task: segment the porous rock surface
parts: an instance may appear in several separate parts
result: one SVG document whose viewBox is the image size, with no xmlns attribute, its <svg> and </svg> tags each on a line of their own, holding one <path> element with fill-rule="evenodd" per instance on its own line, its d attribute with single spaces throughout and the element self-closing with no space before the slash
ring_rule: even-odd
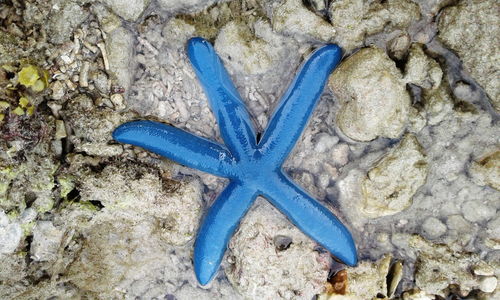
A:
<svg viewBox="0 0 500 300">
<path fill-rule="evenodd" d="M 320 16 L 309 10 L 303 5 L 300 0 L 287 0 L 283 1 L 274 1 L 274 6 L 272 9 L 272 16 L 271 16 L 273 28 L 276 31 L 288 35 L 305 39 L 311 39 L 326 42 L 331 41 L 334 37 L 337 31 L 329 23 Z"/>
<path fill-rule="evenodd" d="M 340 101 L 341 105 L 337 118 L 337 124 L 344 134 L 355 140 L 362 141 L 370 141 L 379 136 L 394 138 L 399 137 L 407 124 L 410 105 L 410 99 L 400 72 L 393 61 L 387 56 L 383 50 L 375 47 L 362 49 L 345 60 L 334 72 L 329 81 L 329 85 Z"/>
<path fill-rule="evenodd" d="M 372 169 L 368 171 L 366 179 L 362 183 L 363 204 L 360 211 L 372 218 L 395 214 L 407 208 L 412 202 L 412 198 L 418 188 L 425 183 L 427 172 L 427 161 L 422 148 L 415 136 L 411 135 L 407 135 L 402 140 L 399 145 L 388 154 Z"/>
<path fill-rule="evenodd" d="M 227 263 L 225 270 L 229 280 L 246 299 L 308 299 L 324 290 L 331 260 L 330 256 L 321 249 L 294 226 L 277 210 L 264 199 L 258 199 L 251 211 L 247 213 L 238 230 L 232 238 L 228 248 Z"/>
<path fill-rule="evenodd" d="M 499 75 L 500 55 L 496 50 L 500 44 L 500 17 L 498 13 L 499 5 L 497 1 L 491 0 L 484 1 L 474 0 L 462 1 L 457 5 L 445 8 L 439 19 L 439 32 L 438 37 L 445 45 L 458 54 L 462 61 L 463 66 L 484 89 L 488 95 L 494 108 L 500 112 L 500 97 L 499 90 L 500 82 Z"/>
<path fill-rule="evenodd" d="M 458 286 L 460 295 L 465 296 L 473 289 L 479 287 L 484 278 L 495 278 L 492 273 L 488 276 L 475 275 L 469 272 L 463 272 L 463 270 L 479 269 L 488 267 L 487 263 L 480 259 L 477 255 L 473 254 L 456 252 L 443 245 L 435 245 L 417 236 L 410 238 L 410 245 L 414 247 L 418 253 L 415 277 L 417 285 L 429 293 L 442 296 L 446 295 L 446 290 L 449 286 L 454 284 Z"/>
<path fill-rule="evenodd" d="M 433 90 L 439 87 L 441 84 L 443 72 L 437 61 L 425 54 L 420 44 L 413 44 L 409 50 L 408 60 L 405 67 L 404 81 L 417 85 L 424 89 L 428 89 Z"/>
<path fill-rule="evenodd" d="M 157 223 L 162 237 L 168 244 L 183 245 L 194 237 L 202 211 L 201 188 L 200 184 L 196 179 L 186 180 L 181 182 L 164 178 L 161 173 L 154 169 L 142 166 L 132 166 L 125 164 L 112 164 L 107 166 L 99 173 L 91 173 L 82 179 L 79 187 L 82 201 L 99 201 L 106 209 L 121 212 L 136 214 L 139 219 L 147 218 Z M 121 195 L 117 199 L 116 195 Z"/>
<path fill-rule="evenodd" d="M 126 1 L 114 0 L 102 0 L 102 2 L 109 6 L 116 14 L 128 21 L 135 21 L 142 13 L 149 4 L 150 0 L 138 0 Z"/>
</svg>

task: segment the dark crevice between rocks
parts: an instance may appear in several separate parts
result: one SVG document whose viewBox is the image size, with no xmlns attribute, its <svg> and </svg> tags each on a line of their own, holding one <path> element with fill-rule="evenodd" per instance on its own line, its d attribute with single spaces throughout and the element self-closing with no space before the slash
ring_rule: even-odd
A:
<svg viewBox="0 0 500 300">
<path fill-rule="evenodd" d="M 331 24 L 331 17 L 329 11 L 329 6 L 331 1 L 327 0 L 302 0 L 302 2 L 303 6 L 307 8 L 309 10 L 322 18 L 326 21 Z"/>
<path fill-rule="evenodd" d="M 410 83 L 406 85 L 406 88 L 410 95 L 412 102 L 412 106 L 420 110 L 423 108 L 422 93 L 422 89 L 421 87 L 411 83 Z"/>
<path fill-rule="evenodd" d="M 80 193 L 78 189 L 74 188 L 74 189 L 70 191 L 66 197 L 68 201 L 73 202 L 79 202 L 81 198 Z"/>
<path fill-rule="evenodd" d="M 67 202 L 80 203 L 90 205 L 95 208 L 95 210 L 99 211 L 103 209 L 105 207 L 100 200 L 95 199 L 93 200 L 86 200 L 82 201 L 80 191 L 76 188 L 75 188 L 69 192 L 66 197 Z M 64 199 L 60 199 L 62 200 L 58 203 L 60 205 Z"/>
<path fill-rule="evenodd" d="M 456 101 L 455 106 L 456 110 L 461 111 L 471 111 L 472 106 L 482 110 L 490 114 L 494 123 L 498 122 L 500 118 L 500 114 L 496 112 L 491 103 L 487 94 L 482 88 L 463 68 L 462 63 L 458 55 L 451 50 L 445 48 L 443 44 L 435 38 L 432 41 L 425 45 L 424 52 L 437 60 L 441 67 L 445 72 L 447 80 L 451 89 L 450 94 L 453 96 L 454 100 L 457 100 L 452 91 L 460 83 L 465 83 L 469 85 L 473 91 L 478 92 L 479 96 L 468 99 L 471 102 L 468 102 L 461 100 Z"/>
<path fill-rule="evenodd" d="M 29 266 L 31 264 L 32 260 L 30 254 L 31 246 L 33 239 L 33 235 L 29 234 L 31 235 L 26 236 L 25 241 L 25 253 L 26 251 L 25 260 L 27 266 Z"/>
<path fill-rule="evenodd" d="M 104 206 L 101 201 L 97 200 L 89 200 L 88 202 L 91 204 L 99 211 L 104 208 Z"/>
</svg>

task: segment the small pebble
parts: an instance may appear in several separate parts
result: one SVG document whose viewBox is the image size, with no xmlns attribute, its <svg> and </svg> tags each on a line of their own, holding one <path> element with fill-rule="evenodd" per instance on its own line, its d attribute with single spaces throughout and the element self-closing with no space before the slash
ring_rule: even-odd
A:
<svg viewBox="0 0 500 300">
<path fill-rule="evenodd" d="M 112 94 L 110 98 L 110 99 L 114 106 L 116 110 L 121 110 L 125 109 L 124 100 L 123 95 L 119 94 Z"/>
<path fill-rule="evenodd" d="M 66 138 L 67 136 L 67 134 L 64 121 L 62 120 L 56 120 L 56 127 L 55 138 L 59 140 L 59 139 Z"/>
<path fill-rule="evenodd" d="M 446 225 L 438 219 L 434 217 L 428 217 L 424 222 L 422 226 L 424 233 L 425 238 L 434 239 L 439 237 L 446 233 L 447 229 Z"/>
<path fill-rule="evenodd" d="M 486 293 L 490 293 L 494 291 L 496 289 L 497 283 L 497 279 L 495 276 L 491 276 L 489 277 L 484 277 L 480 279 L 480 283 L 479 288 L 480 290 Z"/>
<path fill-rule="evenodd" d="M 62 98 L 64 96 L 65 92 L 63 84 L 62 85 L 61 81 L 55 81 L 51 86 L 52 94 L 52 98 L 56 100 L 58 100 Z"/>
</svg>

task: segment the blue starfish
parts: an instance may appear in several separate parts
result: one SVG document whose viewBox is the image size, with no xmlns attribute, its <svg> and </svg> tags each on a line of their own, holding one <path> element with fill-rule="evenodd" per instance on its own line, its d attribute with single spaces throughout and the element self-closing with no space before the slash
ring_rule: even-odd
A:
<svg viewBox="0 0 500 300">
<path fill-rule="evenodd" d="M 289 178 L 282 169 L 282 165 L 300 136 L 323 90 L 328 76 L 341 60 L 342 52 L 337 45 L 326 45 L 316 50 L 302 66 L 298 74 L 284 95 L 260 141 L 258 139 L 245 106 L 222 63 L 210 43 L 201 38 L 193 38 L 188 43 L 188 55 L 196 74 L 204 89 L 216 118 L 224 145 L 196 136 L 171 126 L 156 122 L 146 121 L 135 121 L 121 125 L 113 133 L 114 139 L 120 142 L 136 145 L 190 167 L 221 177 L 229 178 L 230 182 L 209 209 L 200 228 L 195 242 L 194 257 L 194 268 L 198 280 L 203 286 L 213 278 L 218 269 L 229 241 L 240 221 L 250 207 L 257 196 L 263 196 L 288 217 L 291 222 L 346 264 L 354 266 L 357 262 L 356 249 L 351 235 L 346 227 L 329 211 Z"/>
</svg>

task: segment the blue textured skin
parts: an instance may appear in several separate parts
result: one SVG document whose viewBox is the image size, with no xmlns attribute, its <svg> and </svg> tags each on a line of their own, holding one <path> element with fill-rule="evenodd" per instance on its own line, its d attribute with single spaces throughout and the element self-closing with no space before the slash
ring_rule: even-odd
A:
<svg viewBox="0 0 500 300">
<path fill-rule="evenodd" d="M 347 265 L 355 265 L 357 261 L 356 249 L 351 235 L 346 227 L 327 209 L 291 180 L 282 170 L 282 165 L 300 136 L 324 88 L 327 78 L 340 61 L 342 56 L 341 49 L 335 45 L 326 45 L 316 50 L 302 66 L 298 74 L 283 97 L 260 141 L 258 141 L 248 112 L 222 63 L 210 43 L 201 38 L 193 38 L 188 43 L 188 56 L 210 102 L 211 108 L 216 118 L 225 146 L 162 123 L 147 121 L 137 121 L 124 124 L 118 127 L 113 134 L 114 139 L 120 142 L 136 145 L 175 161 L 186 166 L 219 176 L 229 178 L 230 182 L 209 209 L 201 225 L 195 242 L 194 257 L 194 269 L 199 282 L 203 285 L 207 284 L 217 272 L 228 243 L 239 223 L 257 196 L 262 195 L 287 216 L 290 221 Z"/>
</svg>

